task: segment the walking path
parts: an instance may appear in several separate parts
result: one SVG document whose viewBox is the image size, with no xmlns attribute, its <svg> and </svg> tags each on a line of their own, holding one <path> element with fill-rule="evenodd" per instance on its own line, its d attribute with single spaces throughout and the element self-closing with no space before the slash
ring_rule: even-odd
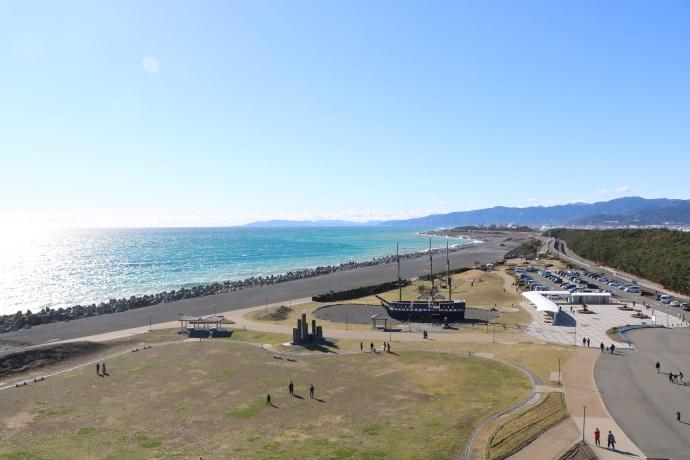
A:
<svg viewBox="0 0 690 460">
<path fill-rule="evenodd" d="M 555 458 L 580 440 L 584 424 L 586 442 L 592 446 L 599 457 L 604 460 L 644 457 L 610 417 L 602 402 L 594 380 L 594 365 L 600 353 L 598 346 L 599 342 L 610 343 L 604 331 L 626 319 L 625 324 L 632 323 L 624 315 L 630 313 L 618 311 L 613 305 L 593 306 L 597 310 L 595 315 L 589 315 L 578 324 L 594 342 L 592 348 L 578 347 L 564 369 L 563 379 L 566 402 L 572 418 L 554 427 L 511 459 Z M 536 337 L 548 341 L 573 344 L 575 324 L 571 326 L 566 323 L 555 326 L 538 323 L 534 309 L 528 302 L 521 306 L 534 313 L 535 321 L 529 328 L 529 334 L 517 333 L 505 333 L 500 336 L 502 341 L 508 343 L 531 341 Z M 259 331 L 292 335 L 292 326 L 250 321 L 245 318 L 246 313 L 285 304 L 281 302 L 271 305 L 263 305 L 241 310 L 230 311 L 222 313 L 226 318 L 235 322 L 234 328 L 246 328 Z M 376 340 L 388 340 L 390 333 L 377 330 L 334 330 L 328 330 L 328 336 L 334 338 L 371 341 Z M 440 342 L 488 343 L 492 341 L 492 334 L 462 332 L 457 334 L 435 334 L 434 339 Z M 102 341 L 145 333 L 150 329 L 145 326 L 84 338 L 78 340 Z M 594 447 L 593 431 L 597 427 L 601 430 L 603 444 L 610 429 L 617 438 L 616 451 Z M 420 341 L 420 334 L 398 334 L 395 339 L 402 342 Z M 162 329 L 180 327 L 176 321 L 154 325 L 152 329 Z M 512 277 L 499 270 L 505 286 L 512 282 Z M 309 298 L 292 300 L 293 306 L 310 302 Z M 582 412 L 585 405 L 587 406 L 585 419 Z M 544 391 L 551 391 L 547 388 L 540 389 Z M 568 333 L 572 328 L 573 334 Z"/>
</svg>

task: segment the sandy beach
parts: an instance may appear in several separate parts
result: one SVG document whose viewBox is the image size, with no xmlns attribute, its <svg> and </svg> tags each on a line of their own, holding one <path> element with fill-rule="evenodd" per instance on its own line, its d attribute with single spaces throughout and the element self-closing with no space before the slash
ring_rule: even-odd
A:
<svg viewBox="0 0 690 460">
<path fill-rule="evenodd" d="M 304 299 L 322 293 L 345 290 L 395 280 L 397 276 L 397 264 L 391 263 L 361 268 L 272 285 L 161 304 L 125 312 L 39 326 L 26 330 L 2 334 L 0 338 L 0 345 L 5 344 L 7 348 L 30 346 L 103 334 L 156 324 L 175 322 L 182 315 L 204 315 L 239 310 L 268 304 L 285 303 L 298 299 Z M 450 269 L 473 266 L 475 262 L 486 263 L 501 260 L 506 252 L 524 242 L 529 235 L 520 234 L 505 242 L 506 236 L 488 236 L 487 242 L 450 254 Z M 400 264 L 400 277 L 412 278 L 429 272 L 429 258 L 422 258 L 402 260 Z M 434 273 L 444 272 L 446 265 L 446 256 L 437 256 L 434 260 Z"/>
</svg>

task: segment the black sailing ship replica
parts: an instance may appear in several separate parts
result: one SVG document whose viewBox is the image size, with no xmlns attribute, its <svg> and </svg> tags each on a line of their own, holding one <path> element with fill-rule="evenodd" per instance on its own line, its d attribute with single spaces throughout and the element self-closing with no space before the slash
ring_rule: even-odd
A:
<svg viewBox="0 0 690 460">
<path fill-rule="evenodd" d="M 426 322 L 439 323 L 443 322 L 463 320 L 465 316 L 465 311 L 466 307 L 465 300 L 452 300 L 452 289 L 450 275 L 448 253 L 448 246 L 447 249 L 447 271 L 446 280 L 448 291 L 448 300 L 435 301 L 435 299 L 438 295 L 434 286 L 433 265 L 431 247 L 431 240 L 429 252 L 430 258 L 431 300 L 423 301 L 404 301 L 401 299 L 402 295 L 402 285 L 400 277 L 400 259 L 397 255 L 398 271 L 398 283 L 400 300 L 394 301 L 388 301 L 378 296 L 375 296 L 382 302 L 382 306 L 386 309 L 389 316 L 394 319 L 407 322 Z"/>
</svg>

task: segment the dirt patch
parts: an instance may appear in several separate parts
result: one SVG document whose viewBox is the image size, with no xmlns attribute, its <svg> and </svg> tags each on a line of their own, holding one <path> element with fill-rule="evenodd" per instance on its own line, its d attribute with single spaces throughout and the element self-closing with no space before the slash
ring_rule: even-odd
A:
<svg viewBox="0 0 690 460">
<path fill-rule="evenodd" d="M 59 344 L 49 346 L 26 349 L 19 351 L 13 351 L 3 355 L 0 361 L 0 377 L 27 372 L 40 368 L 43 368 L 58 363 L 63 363 L 74 358 L 80 358 L 107 350 L 110 346 L 106 344 L 89 342 L 77 342 L 73 343 Z"/>
</svg>

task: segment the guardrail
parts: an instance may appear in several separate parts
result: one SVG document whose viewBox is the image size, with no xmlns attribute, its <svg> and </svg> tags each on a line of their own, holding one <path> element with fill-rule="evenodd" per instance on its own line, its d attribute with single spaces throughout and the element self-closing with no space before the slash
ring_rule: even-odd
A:
<svg viewBox="0 0 690 460">
<path fill-rule="evenodd" d="M 618 332 L 621 337 L 629 344 L 627 345 L 631 345 L 630 339 L 623 333 L 629 330 L 647 328 L 665 328 L 665 326 L 661 325 L 648 325 L 644 324 L 646 325 L 633 325 L 621 327 Z"/>
</svg>

